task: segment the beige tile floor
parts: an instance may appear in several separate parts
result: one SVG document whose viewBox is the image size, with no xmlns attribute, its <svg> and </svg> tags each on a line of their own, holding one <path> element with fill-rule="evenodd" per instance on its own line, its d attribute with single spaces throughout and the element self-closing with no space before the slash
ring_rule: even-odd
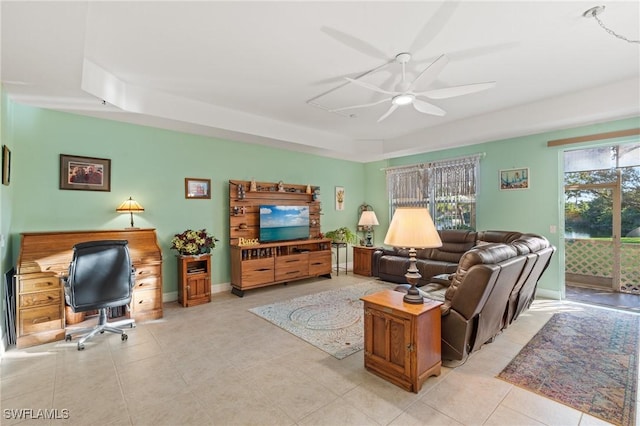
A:
<svg viewBox="0 0 640 426">
<path fill-rule="evenodd" d="M 146 425 L 526 425 L 601 425 L 606 423 L 560 404 L 513 386 L 495 377 L 555 312 L 567 309 L 584 309 L 578 305 L 540 299 L 496 340 L 471 356 L 463 365 L 443 369 L 441 376 L 429 379 L 418 394 L 407 392 L 366 371 L 361 351 L 342 360 L 338 360 L 249 312 L 249 308 L 289 298 L 352 284 L 367 279 L 349 274 L 254 290 L 239 298 L 228 293 L 216 294 L 210 304 L 184 309 L 176 303 L 166 303 L 164 319 L 140 324 L 130 332 L 128 342 L 121 342 L 119 336 L 106 333 L 89 342 L 84 351 L 77 351 L 74 343 L 58 342 L 21 350 L 9 349 L 2 358 L 0 380 L 2 424 Z M 31 409 L 35 417 L 39 410 L 50 409 L 64 419 L 52 420 L 34 419 L 21 422 L 12 418 L 11 409 Z"/>
</svg>

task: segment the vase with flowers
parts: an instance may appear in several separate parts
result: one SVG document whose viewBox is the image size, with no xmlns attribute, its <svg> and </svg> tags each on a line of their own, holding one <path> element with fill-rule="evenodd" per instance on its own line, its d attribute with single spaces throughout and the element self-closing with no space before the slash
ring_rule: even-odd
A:
<svg viewBox="0 0 640 426">
<path fill-rule="evenodd" d="M 186 230 L 179 234 L 175 234 L 171 241 L 171 248 L 177 251 L 182 256 L 194 256 L 211 253 L 211 249 L 215 248 L 216 244 L 218 240 L 204 229 L 198 230 Z"/>
</svg>

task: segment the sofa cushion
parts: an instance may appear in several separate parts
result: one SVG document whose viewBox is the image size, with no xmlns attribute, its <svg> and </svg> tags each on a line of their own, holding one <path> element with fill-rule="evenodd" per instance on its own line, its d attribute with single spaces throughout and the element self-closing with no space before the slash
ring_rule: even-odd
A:
<svg viewBox="0 0 640 426">
<path fill-rule="evenodd" d="M 466 252 L 462 257 L 459 263 L 450 285 L 445 294 L 445 298 L 448 302 L 452 300 L 469 269 L 475 265 L 482 264 L 496 264 L 513 257 L 517 256 L 517 251 L 514 247 L 501 243 L 490 243 L 472 249 Z"/>
<path fill-rule="evenodd" d="M 461 230 L 440 230 L 439 232 L 442 243 L 442 247 L 430 249 L 430 253 L 426 256 L 430 259 L 445 262 L 458 263 L 463 254 L 474 246 L 476 242 L 477 233 L 475 231 Z"/>
<path fill-rule="evenodd" d="M 511 231 L 501 231 L 489 230 L 487 231 L 482 231 L 478 232 L 477 237 L 477 245 L 483 245 L 487 243 L 502 243 L 509 244 L 520 237 L 523 233 Z"/>
</svg>

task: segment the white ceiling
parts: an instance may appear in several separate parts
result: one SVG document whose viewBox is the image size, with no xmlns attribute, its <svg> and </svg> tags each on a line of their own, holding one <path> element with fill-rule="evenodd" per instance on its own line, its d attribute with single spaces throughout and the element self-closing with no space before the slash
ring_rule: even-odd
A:
<svg viewBox="0 0 640 426">
<path fill-rule="evenodd" d="M 640 115 L 640 47 L 606 33 L 595 20 L 581 15 L 592 6 L 607 6 L 599 18 L 614 31 L 630 39 L 640 39 L 640 1 L 590 1 L 410 2 L 355 1 L 351 2 L 211 1 L 187 2 L 56 2 L 2 1 L 1 79 L 4 91 L 16 102 L 77 113 L 359 161 L 371 161 L 620 118 Z M 350 110 L 338 114 L 327 109 L 376 101 L 384 96 L 345 81 L 385 64 L 404 51 L 414 55 L 407 68 L 410 81 L 442 53 L 451 60 L 429 89 L 495 80 L 495 89 L 454 98 L 429 101 L 447 111 L 444 117 L 421 114 L 409 106 L 399 108 L 386 120 L 376 123 L 390 104 Z M 400 65 L 393 63 L 360 79 L 393 90 L 401 75 Z"/>
</svg>

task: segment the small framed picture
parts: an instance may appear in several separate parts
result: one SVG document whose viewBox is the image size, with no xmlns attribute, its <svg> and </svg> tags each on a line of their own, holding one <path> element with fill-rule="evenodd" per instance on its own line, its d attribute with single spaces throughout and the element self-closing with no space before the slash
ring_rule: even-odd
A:
<svg viewBox="0 0 640 426">
<path fill-rule="evenodd" d="M 515 190 L 528 189 L 530 186 L 530 179 L 529 168 L 518 168 L 514 169 L 500 170 L 500 190 Z"/>
<path fill-rule="evenodd" d="M 60 154 L 60 189 L 71 190 L 110 191 L 110 177 L 111 159 L 85 157 Z"/>
<path fill-rule="evenodd" d="M 211 179 L 185 178 L 185 198 L 190 199 L 211 199 Z"/>
<path fill-rule="evenodd" d="M 10 185 L 11 163 L 11 152 L 8 147 L 4 144 L 2 151 L 2 162 L 3 166 L 2 171 L 2 184 L 6 185 Z"/>
<path fill-rule="evenodd" d="M 335 186 L 335 200 L 336 210 L 340 211 L 344 210 L 345 192 L 344 187 L 339 186 Z"/>
</svg>

